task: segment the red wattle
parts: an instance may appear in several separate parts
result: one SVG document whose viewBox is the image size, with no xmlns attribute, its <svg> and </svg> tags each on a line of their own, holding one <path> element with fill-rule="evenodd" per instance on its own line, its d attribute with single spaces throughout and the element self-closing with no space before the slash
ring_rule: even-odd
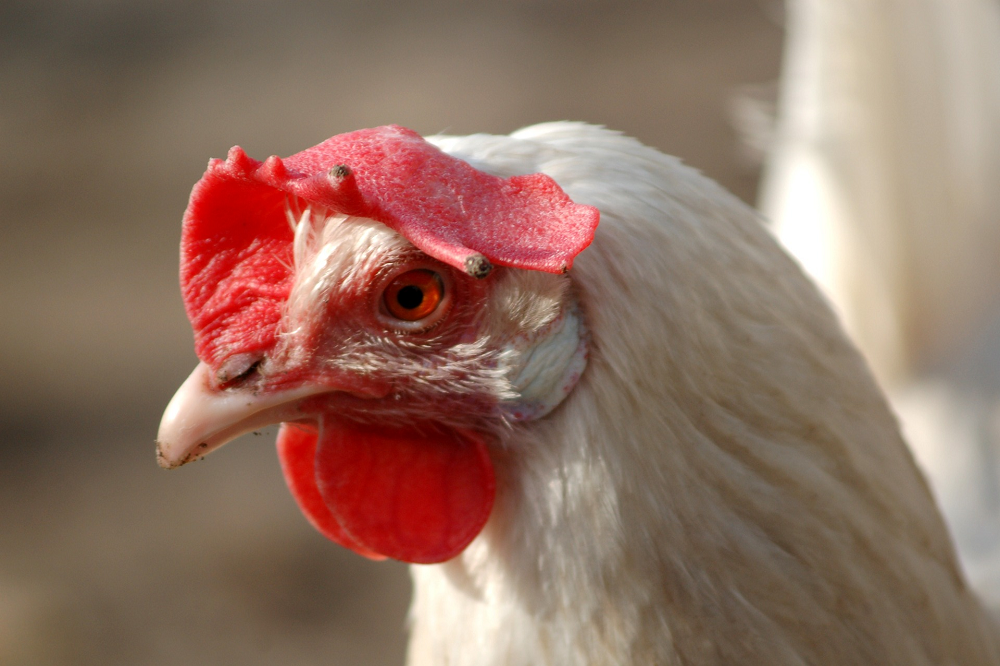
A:
<svg viewBox="0 0 1000 666">
<path fill-rule="evenodd" d="M 387 557 L 368 550 L 346 534 L 324 501 L 317 487 L 315 465 L 318 434 L 315 429 L 295 424 L 282 424 L 277 440 L 278 454 L 285 480 L 301 510 L 309 521 L 318 531 L 331 540 L 364 556 L 374 560 L 383 560 Z"/>
<path fill-rule="evenodd" d="M 316 465 L 319 491 L 342 527 L 354 539 L 370 549 L 396 559 L 413 563 L 438 563 L 455 557 L 478 535 L 489 517 L 495 493 L 494 472 L 485 444 L 475 433 L 444 429 L 429 431 L 348 424 L 325 418 L 321 423 Z"/>
<path fill-rule="evenodd" d="M 305 516 L 318 530 L 333 541 L 372 559 L 390 558 L 413 563 L 439 563 L 455 557 L 479 534 L 489 517 L 495 494 L 494 470 L 484 440 L 474 432 L 439 429 L 425 431 L 343 423 L 324 416 L 318 434 L 308 427 L 284 424 L 278 436 L 278 450 L 286 481 Z"/>
</svg>

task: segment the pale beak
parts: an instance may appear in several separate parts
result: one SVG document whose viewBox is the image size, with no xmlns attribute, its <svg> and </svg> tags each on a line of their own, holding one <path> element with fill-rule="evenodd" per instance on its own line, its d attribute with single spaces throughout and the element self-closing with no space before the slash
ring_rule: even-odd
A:
<svg viewBox="0 0 1000 666">
<path fill-rule="evenodd" d="M 172 469 L 197 459 L 241 435 L 274 423 L 298 420 L 307 417 L 298 407 L 303 398 L 330 391 L 330 387 L 305 386 L 283 391 L 254 393 L 250 391 L 242 392 L 238 389 L 219 390 L 212 387 L 210 367 L 201 362 L 180 387 L 168 405 L 162 418 L 157 438 L 157 462 L 163 468 Z"/>
</svg>

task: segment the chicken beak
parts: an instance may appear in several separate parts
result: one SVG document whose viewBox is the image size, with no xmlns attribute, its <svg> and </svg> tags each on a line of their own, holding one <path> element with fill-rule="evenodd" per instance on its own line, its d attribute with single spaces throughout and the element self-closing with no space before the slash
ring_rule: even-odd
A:
<svg viewBox="0 0 1000 666">
<path fill-rule="evenodd" d="M 313 385 L 282 391 L 257 393 L 215 389 L 212 385 L 209 366 L 201 362 L 184 382 L 169 403 L 162 418 L 157 438 L 157 462 L 162 468 L 171 469 L 201 458 L 206 454 L 241 435 L 274 423 L 298 420 L 306 416 L 298 407 L 303 398 L 330 390 Z"/>
</svg>

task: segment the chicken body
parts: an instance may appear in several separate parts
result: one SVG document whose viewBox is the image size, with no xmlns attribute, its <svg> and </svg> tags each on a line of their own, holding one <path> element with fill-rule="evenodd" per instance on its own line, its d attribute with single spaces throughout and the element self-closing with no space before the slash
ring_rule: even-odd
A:
<svg viewBox="0 0 1000 666">
<path fill-rule="evenodd" d="M 290 484 L 309 519 L 332 539 L 363 553 L 438 564 L 415 564 L 410 666 L 621 664 L 1000 664 L 999 633 L 963 580 L 944 524 L 868 369 L 815 289 L 744 204 L 678 161 L 608 130 L 575 123 L 551 123 L 504 136 L 431 137 L 443 151 L 495 176 L 547 173 L 575 203 L 600 209 L 601 226 L 568 275 L 505 267 L 480 281 L 423 255 L 404 236 L 376 221 L 308 213 L 293 200 L 288 206 L 295 231 L 293 258 L 273 337 L 249 335 L 256 352 L 242 353 L 225 333 L 229 309 L 204 321 L 187 295 L 203 362 L 168 410 L 161 433 L 160 460 L 173 467 L 238 434 L 232 414 L 258 403 L 243 429 L 270 421 L 296 421 L 278 438 Z M 421 440 L 446 467 L 479 479 L 460 490 L 473 506 L 428 513 L 435 528 L 458 521 L 463 534 L 412 538 L 412 525 L 386 524 L 367 507 L 413 486 L 409 468 L 383 456 L 390 472 L 343 479 L 343 440 L 361 438 L 355 453 L 411 432 L 448 433 L 448 454 L 430 439 Z M 387 331 L 365 305 L 387 270 L 418 265 L 442 270 L 456 300 L 441 329 L 415 343 L 406 331 Z M 237 266 L 233 274 L 250 306 L 279 292 Z M 221 418 L 229 425 L 213 432 L 190 425 Z M 495 500 L 490 507 L 475 490 L 495 483 Z M 418 442 L 404 450 L 417 461 L 425 447 Z M 590 355 L 581 374 L 579 350 L 586 346 Z M 185 261 L 200 261 L 190 244 Z M 468 452 L 484 451 L 488 464 Z"/>
<path fill-rule="evenodd" d="M 598 206 L 603 218 L 593 245 L 578 258 L 571 275 L 591 336 L 591 358 L 580 384 L 548 418 L 513 428 L 499 444 L 497 505 L 484 531 L 455 561 L 415 569 L 410 665 L 456 664 L 993 664 L 1000 663 L 998 632 L 962 580 L 945 527 L 871 374 L 814 288 L 765 231 L 753 211 L 680 162 L 606 130 L 575 124 L 547 124 L 521 130 L 510 137 L 437 138 L 437 145 L 485 170 L 503 175 L 541 171 L 554 177 L 575 201 Z"/>
</svg>

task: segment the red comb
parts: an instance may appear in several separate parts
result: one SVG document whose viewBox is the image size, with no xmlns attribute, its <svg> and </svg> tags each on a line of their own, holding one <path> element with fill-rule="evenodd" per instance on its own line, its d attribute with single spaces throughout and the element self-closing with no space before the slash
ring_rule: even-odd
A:
<svg viewBox="0 0 1000 666">
<path fill-rule="evenodd" d="M 267 346 L 289 290 L 292 234 L 283 209 L 288 195 L 339 213 L 375 219 L 400 233 L 420 250 L 475 277 L 486 277 L 494 264 L 555 273 L 568 271 L 576 255 L 591 243 L 600 216 L 596 208 L 573 203 L 554 180 L 540 173 L 504 179 L 487 174 L 436 148 L 413 131 L 397 126 L 386 126 L 338 135 L 284 160 L 274 155 L 261 164 L 234 146 L 226 160 L 212 160 L 204 176 L 195 187 L 185 217 L 182 250 L 182 287 L 188 312 L 196 331 L 199 356 L 208 361 L 218 356 L 220 348 L 232 348 L 237 338 L 251 342 L 241 350 Z"/>
</svg>

